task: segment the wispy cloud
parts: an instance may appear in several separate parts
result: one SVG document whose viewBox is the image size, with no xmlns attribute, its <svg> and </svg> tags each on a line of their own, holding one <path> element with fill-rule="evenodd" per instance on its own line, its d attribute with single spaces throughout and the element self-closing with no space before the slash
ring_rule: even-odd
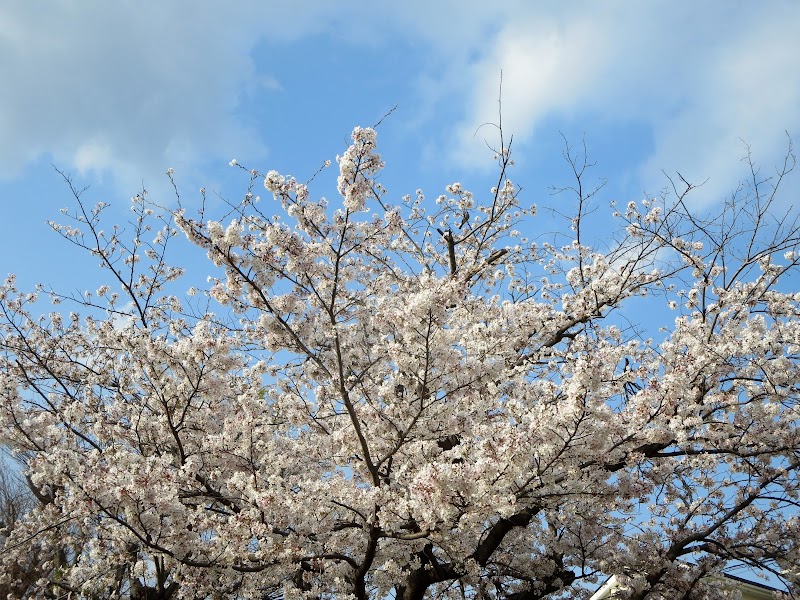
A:
<svg viewBox="0 0 800 600">
<path fill-rule="evenodd" d="M 679 171 L 695 183 L 709 179 L 697 201 L 707 203 L 723 197 L 741 172 L 738 162 L 744 150 L 740 138 L 752 144 L 759 159 L 767 163 L 778 161 L 785 150 L 785 131 L 800 133 L 800 42 L 795 34 L 800 28 L 800 4 L 787 2 L 741 3 L 628 3 L 612 2 L 570 5 L 574 10 L 534 10 L 507 22 L 487 44 L 488 48 L 463 76 L 473 83 L 467 114 L 455 128 L 456 159 L 466 165 L 484 164 L 485 150 L 482 137 L 473 135 L 480 124 L 497 113 L 498 74 L 503 71 L 503 123 L 519 143 L 535 143 L 537 128 L 550 117 L 576 121 L 591 132 L 592 119 L 623 123 L 634 121 L 649 129 L 653 142 L 652 154 L 639 157 L 638 172 L 640 182 L 663 182 L 660 170 Z"/>
<path fill-rule="evenodd" d="M 147 172 L 161 172 L 167 167 L 193 166 L 203 160 L 228 158 L 236 153 L 263 154 L 265 149 L 256 132 L 233 113 L 241 87 L 257 78 L 250 54 L 254 45 L 266 34 L 279 35 L 265 25 L 266 11 L 253 2 L 238 3 L 235 8 L 200 2 L 147 3 L 90 1 L 77 3 L 56 0 L 43 7 L 29 3 L 15 3 L 0 9 L 0 69 L 4 78 L 4 92 L 0 100 L 0 177 L 16 177 L 27 163 L 43 156 L 86 173 L 110 174 L 119 179 L 137 181 Z M 278 12 L 273 14 L 298 36 L 309 30 L 313 22 L 289 21 Z M 280 89 L 280 82 L 268 75 L 260 75 L 260 82 L 268 92 Z"/>
<path fill-rule="evenodd" d="M 503 122 L 522 149 L 536 143 L 536 134 L 549 119 L 572 122 L 592 134 L 592 122 L 634 124 L 646 130 L 652 148 L 636 158 L 633 168 L 642 185 L 663 181 L 659 170 L 680 171 L 693 181 L 711 178 L 703 192 L 710 202 L 728 189 L 742 149 L 739 137 L 749 141 L 762 162 L 774 162 L 783 149 L 784 131 L 800 133 L 800 41 L 800 4 L 787 0 L 768 0 L 758 3 L 715 1 L 530 3 L 522 0 L 508 0 L 501 5 L 479 2 L 424 2 L 420 0 L 382 5 L 360 1 L 341 6 L 319 0 L 297 6 L 244 0 L 233 8 L 210 2 L 135 3 L 53 1 L 44 10 L 28 2 L 0 8 L 0 69 L 4 75 L 4 94 L 0 96 L 0 177 L 14 178 L 31 162 L 44 157 L 88 175 L 109 175 L 125 186 L 137 185 L 142 177 L 171 167 L 189 174 L 210 161 L 225 164 L 233 156 L 261 157 L 267 153 L 269 142 L 251 121 L 237 111 L 238 98 L 247 90 L 268 94 L 285 93 L 284 84 L 265 64 L 254 64 L 253 51 L 263 41 L 306 42 L 321 34 L 373 53 L 400 40 L 419 50 L 416 87 L 419 102 L 403 118 L 419 126 L 435 124 L 435 135 L 444 140 L 440 153 L 464 168 L 487 164 L 484 139 L 493 135 L 479 125 L 496 119 L 499 75 L 503 71 Z"/>
</svg>

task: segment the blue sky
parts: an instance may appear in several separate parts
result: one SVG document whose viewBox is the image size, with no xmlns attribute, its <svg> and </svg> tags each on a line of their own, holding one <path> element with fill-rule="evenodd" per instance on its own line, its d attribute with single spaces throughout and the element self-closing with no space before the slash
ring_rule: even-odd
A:
<svg viewBox="0 0 800 600">
<path fill-rule="evenodd" d="M 495 140 L 485 122 L 496 122 L 499 81 L 503 72 L 503 122 L 507 135 L 514 134 L 517 166 L 511 177 L 525 188 L 526 201 L 548 203 L 548 186 L 566 183 L 561 134 L 578 144 L 584 131 L 598 176 L 610 180 L 600 201 L 637 199 L 664 186 L 663 169 L 706 184 L 694 198 L 698 208 L 714 208 L 744 173 L 740 160 L 746 139 L 759 162 L 769 169 L 786 150 L 786 132 L 800 140 L 800 2 L 775 0 L 548 2 L 507 0 L 502 3 L 462 1 L 348 2 L 149 2 L 92 0 L 37 2 L 9 0 L 0 7 L 0 67 L 4 87 L 0 99 L 0 198 L 4 213 L 0 243 L 0 273 L 17 272 L 24 287 L 40 280 L 70 290 L 94 286 L 93 264 L 51 233 L 44 223 L 75 202 L 51 164 L 71 174 L 89 202 L 111 202 L 110 219 L 126 220 L 128 199 L 144 186 L 157 202 L 171 203 L 165 170 L 172 166 L 186 204 L 191 206 L 200 187 L 236 198 L 247 183 L 228 163 L 232 158 L 263 171 L 275 168 L 303 179 L 344 149 L 352 126 L 373 124 L 394 105 L 398 108 L 379 130 L 379 143 L 388 167 L 382 181 L 395 198 L 419 188 L 436 197 L 447 183 L 459 181 L 479 194 L 492 185 L 493 164 L 484 142 Z M 335 191 L 330 173 L 311 192 L 332 197 Z"/>
</svg>

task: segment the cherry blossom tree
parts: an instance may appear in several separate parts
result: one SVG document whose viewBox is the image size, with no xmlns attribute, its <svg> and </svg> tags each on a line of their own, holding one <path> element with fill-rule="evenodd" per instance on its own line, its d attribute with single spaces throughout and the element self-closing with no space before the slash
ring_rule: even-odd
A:
<svg viewBox="0 0 800 600">
<path fill-rule="evenodd" d="M 10 532 L 22 517 L 35 506 L 36 498 L 21 477 L 10 464 L 5 461 L 0 456 L 0 547 L 2 547 Z M 16 564 L 17 570 L 6 577 L 6 582 L 0 585 L 0 597 L 21 597 L 44 574 L 42 570 L 43 566 L 35 549 L 29 548 L 27 559 Z"/>
<path fill-rule="evenodd" d="M 215 220 L 178 202 L 175 209 L 158 208 L 137 195 L 129 226 L 102 229 L 103 204 L 90 208 L 75 188 L 76 207 L 54 231 L 94 255 L 108 275 L 108 284 L 81 296 L 19 291 L 10 276 L 0 291 L 0 441 L 26 459 L 28 477 L 40 503 L 11 529 L 0 553 L 0 583 L 13 586 L 13 575 L 35 550 L 47 566 L 27 596 L 80 598 L 494 598 L 499 599 L 586 598 L 601 577 L 616 574 L 626 598 L 723 598 L 732 593 L 703 583 L 731 565 L 749 565 L 780 577 L 794 598 L 800 594 L 800 446 L 799 411 L 800 295 L 791 290 L 800 259 L 800 229 L 793 213 L 779 212 L 778 189 L 795 164 L 791 149 L 773 177 L 764 177 L 750 159 L 748 178 L 718 212 L 701 215 L 688 209 L 695 187 L 677 174 L 663 194 L 608 210 L 618 226 L 604 236 L 590 234 L 599 210 L 585 154 L 567 147 L 572 211 L 558 236 L 537 235 L 537 211 L 509 178 L 511 144 L 500 136 L 497 184 L 487 193 L 473 193 L 454 182 L 434 202 L 418 192 L 397 200 L 380 185 L 375 129 L 355 128 L 350 146 L 338 160 L 338 200 L 314 199 L 308 185 L 286 174 L 244 170 L 249 191 Z M 183 270 L 170 261 L 184 237 L 209 255 L 210 289 L 180 293 Z M 40 305 L 47 297 L 60 306 L 47 313 Z"/>
</svg>

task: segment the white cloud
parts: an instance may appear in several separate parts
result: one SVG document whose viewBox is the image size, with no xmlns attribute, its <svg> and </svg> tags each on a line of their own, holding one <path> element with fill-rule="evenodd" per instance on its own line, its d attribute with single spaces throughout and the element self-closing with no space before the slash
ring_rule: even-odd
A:
<svg viewBox="0 0 800 600">
<path fill-rule="evenodd" d="M 704 192 L 710 199 L 727 190 L 741 154 L 740 136 L 752 143 L 756 157 L 765 162 L 774 161 L 783 149 L 783 130 L 800 133 L 800 41 L 800 4 L 790 0 L 767 0 L 757 3 L 683 0 L 544 3 L 514 0 L 503 2 L 409 0 L 403 3 L 376 4 L 365 1 L 339 5 L 321 0 L 296 5 L 248 0 L 227 6 L 203 0 L 160 3 L 52 0 L 44 11 L 37 3 L 6 3 L 0 10 L 0 71 L 4 76 L 4 94 L 0 96 L 0 177 L 15 177 L 36 158 L 51 157 L 59 165 L 98 175 L 110 174 L 129 189 L 146 176 L 172 167 L 183 174 L 210 160 L 225 163 L 233 156 L 261 156 L 268 150 L 253 127 L 235 112 L 241 91 L 258 89 L 265 94 L 283 93 L 283 83 L 254 64 L 250 54 L 261 39 L 293 41 L 324 33 L 374 52 L 396 40 L 408 41 L 426 57 L 417 78 L 420 102 L 408 120 L 413 125 L 436 123 L 451 128 L 445 143 L 452 158 L 463 166 L 487 165 L 484 138 L 493 139 L 491 131 L 478 126 L 496 119 L 499 72 L 503 70 L 503 122 L 519 145 L 536 144 L 536 134 L 549 117 L 571 120 L 592 135 L 592 120 L 640 124 L 652 134 L 652 154 L 640 157 L 638 173 L 643 185 L 661 184 L 660 169 L 677 170 L 696 180 L 712 177 Z"/>
<path fill-rule="evenodd" d="M 547 118 L 573 119 L 591 134 L 591 119 L 623 123 L 636 122 L 650 128 L 654 147 L 651 156 L 642 156 L 638 169 L 640 182 L 657 188 L 664 180 L 660 170 L 679 171 L 695 183 L 710 178 L 696 202 L 713 202 L 726 194 L 741 174 L 742 138 L 752 144 L 756 158 L 768 164 L 779 160 L 786 148 L 784 130 L 800 134 L 800 37 L 800 5 L 792 2 L 733 3 L 725 2 L 698 3 L 681 1 L 653 3 L 610 2 L 569 4 L 557 11 L 535 8 L 509 19 L 487 44 L 488 49 L 461 75 L 470 82 L 470 100 L 464 120 L 455 128 L 456 160 L 471 167 L 486 163 L 483 135 L 474 135 L 479 125 L 497 114 L 498 73 L 503 72 L 503 120 L 505 132 L 514 134 L 516 142 L 535 143 L 536 130 Z"/>
<path fill-rule="evenodd" d="M 742 22 L 739 29 L 730 33 L 733 39 L 702 59 L 705 65 L 691 73 L 691 99 L 685 108 L 667 116 L 659 115 L 653 125 L 656 136 L 655 152 L 642 167 L 642 176 L 651 178 L 659 168 L 678 170 L 694 183 L 709 178 L 703 189 L 703 202 L 710 202 L 725 196 L 743 172 L 738 160 L 745 154 L 744 142 L 752 146 L 754 158 L 766 168 L 781 161 L 786 148 L 786 130 L 797 135 L 800 131 L 800 47 L 795 34 L 800 27 L 800 4 L 797 9 L 769 15 L 769 19 L 756 19 L 752 22 Z"/>
<path fill-rule="evenodd" d="M 14 178 L 30 162 L 45 156 L 65 168 L 114 176 L 121 184 L 136 186 L 146 174 L 161 173 L 169 166 L 190 169 L 202 160 L 226 160 L 234 154 L 261 155 L 266 151 L 255 131 L 233 113 L 241 87 L 255 82 L 271 93 L 281 90 L 280 82 L 268 74 L 258 79 L 249 53 L 262 37 L 283 38 L 306 35 L 320 27 L 327 10 L 321 2 L 307 3 L 307 10 L 291 12 L 250 0 L 229 5 L 201 1 L 149 2 L 88 0 L 79 3 L 55 0 L 44 5 L 29 2 L 5 3 L 0 12 L 0 70 L 3 74 L 4 93 L 0 97 L 0 178 Z"/>
<path fill-rule="evenodd" d="M 493 142 L 497 137 L 494 131 L 485 132 L 478 129 L 489 119 L 495 124 L 499 122 L 500 75 L 502 71 L 502 119 L 504 132 L 526 139 L 534 135 L 538 123 L 554 111 L 569 113 L 586 103 L 586 94 L 599 85 L 602 71 L 612 49 L 607 31 L 596 21 L 581 15 L 562 24 L 549 15 L 532 15 L 528 19 L 512 20 L 498 33 L 491 53 L 475 65 L 469 78 L 475 91 L 467 117 L 458 127 L 457 144 L 459 161 L 472 166 L 486 164 L 485 141 Z"/>
</svg>

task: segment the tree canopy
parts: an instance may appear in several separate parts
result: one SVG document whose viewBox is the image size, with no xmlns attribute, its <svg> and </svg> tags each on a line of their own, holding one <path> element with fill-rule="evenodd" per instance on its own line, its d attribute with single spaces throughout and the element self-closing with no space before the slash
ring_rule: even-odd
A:
<svg viewBox="0 0 800 600">
<path fill-rule="evenodd" d="M 696 214 L 688 205 L 695 187 L 677 174 L 663 194 L 608 209 L 616 225 L 603 237 L 587 234 L 596 189 L 586 184 L 586 153 L 567 147 L 565 156 L 575 178 L 556 208 L 569 219 L 555 237 L 537 233 L 537 212 L 509 177 L 511 143 L 499 140 L 497 185 L 476 194 L 453 182 L 435 201 L 418 192 L 399 199 L 382 188 L 375 129 L 355 128 L 350 146 L 338 160 L 338 200 L 314 199 L 309 186 L 286 174 L 242 170 L 250 184 L 241 201 L 225 206 L 216 220 L 181 203 L 161 209 L 139 194 L 128 226 L 103 229 L 103 203 L 91 208 L 75 188 L 76 209 L 52 228 L 99 259 L 109 284 L 77 297 L 49 290 L 19 291 L 10 276 L 0 290 L 0 437 L 23 463 L 38 505 L 10 527 L 0 555 L 0 584 L 17 596 L 92 598 L 491 598 L 499 599 L 586 598 L 601 577 L 615 574 L 630 598 L 722 598 L 727 592 L 701 583 L 734 563 L 773 573 L 800 595 L 799 412 L 800 295 L 790 289 L 800 262 L 800 228 L 793 212 L 781 212 L 778 189 L 795 164 L 791 149 L 773 177 L 764 177 L 749 159 L 750 175 L 716 213 Z M 182 291 L 180 257 L 171 254 L 181 232 L 213 262 L 209 289 Z M 17 577 L 33 555 L 37 557 L 38 582 Z M 59 306 L 46 313 L 40 308 L 47 295 Z"/>
</svg>

